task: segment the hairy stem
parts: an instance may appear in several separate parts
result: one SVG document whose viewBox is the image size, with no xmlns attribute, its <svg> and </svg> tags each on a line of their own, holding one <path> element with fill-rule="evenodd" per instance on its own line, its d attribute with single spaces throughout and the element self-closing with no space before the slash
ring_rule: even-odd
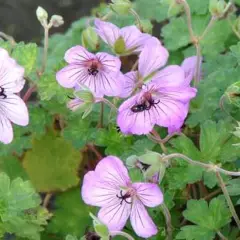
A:
<svg viewBox="0 0 240 240">
<path fill-rule="evenodd" d="M 220 239 L 225 240 L 229 240 L 219 231 L 217 231 L 217 233 L 220 238 Z"/>
<path fill-rule="evenodd" d="M 201 65 L 201 49 L 200 44 L 199 42 L 195 44 L 196 50 L 197 59 L 196 70 L 195 78 L 194 82 L 194 86 L 195 86 L 199 83 L 200 79 Z"/>
<path fill-rule="evenodd" d="M 187 18 L 187 23 L 188 29 L 190 36 L 192 42 L 194 42 L 196 38 L 193 30 L 192 25 L 191 13 L 190 8 L 186 0 L 178 0 L 180 5 L 181 4 L 182 4 L 184 8 L 185 13 Z"/>
<path fill-rule="evenodd" d="M 130 11 L 129 11 L 135 18 L 137 22 L 137 24 L 140 30 L 141 28 L 141 21 L 139 16 L 135 10 L 134 9 L 130 9 Z"/>
<path fill-rule="evenodd" d="M 46 68 L 47 60 L 48 52 L 48 48 L 49 32 L 50 26 L 44 26 L 44 49 L 43 53 L 42 62 L 41 74 L 43 74 Z"/>
<path fill-rule="evenodd" d="M 125 232 L 119 231 L 112 231 L 111 230 L 110 235 L 114 236 L 119 235 L 117 236 L 122 236 L 129 240 L 134 240 L 134 238 L 132 236 Z"/>
<path fill-rule="evenodd" d="M 172 240 L 172 233 L 173 229 L 171 221 L 171 215 L 166 205 L 163 203 L 161 206 L 163 214 L 165 218 L 167 230 L 167 238 L 165 239 L 169 240 Z"/>
<path fill-rule="evenodd" d="M 30 87 L 27 91 L 23 97 L 23 101 L 26 103 L 29 99 L 31 97 L 32 93 L 36 91 L 37 87 L 38 86 L 34 85 Z"/>
<path fill-rule="evenodd" d="M 219 184 L 221 188 L 226 200 L 229 207 L 229 209 L 239 229 L 240 229 L 240 221 L 238 216 L 235 210 L 234 206 L 232 202 L 229 194 L 226 187 L 224 182 L 219 172 L 216 172 L 216 175 L 218 179 Z"/>
<path fill-rule="evenodd" d="M 167 148 L 165 146 L 163 141 L 157 131 L 153 129 L 151 133 L 154 135 L 155 139 L 159 139 L 157 141 L 159 144 L 164 154 L 165 153 L 166 155 L 167 151 Z"/>
<path fill-rule="evenodd" d="M 104 103 L 103 102 L 99 103 L 101 104 L 100 111 L 100 117 L 98 126 L 99 128 L 103 128 L 103 124 L 104 114 Z"/>
<path fill-rule="evenodd" d="M 118 110 L 116 106 L 108 100 L 104 98 L 97 98 L 97 100 L 99 100 L 104 103 L 108 105 L 111 109 L 113 109 L 117 111 Z"/>
<path fill-rule="evenodd" d="M 216 17 L 212 16 L 211 19 L 208 24 L 201 36 L 200 35 L 199 40 L 203 40 L 206 35 L 212 27 L 216 21 L 218 19 Z"/>
<path fill-rule="evenodd" d="M 221 189 L 220 188 L 210 193 L 203 198 L 204 200 L 208 200 L 214 197 L 220 193 L 221 193 Z"/>
<path fill-rule="evenodd" d="M 43 207 L 47 208 L 48 205 L 51 198 L 53 194 L 51 193 L 47 193 L 43 201 Z"/>
<path fill-rule="evenodd" d="M 234 172 L 226 170 L 221 168 L 216 165 L 212 164 L 208 164 L 198 161 L 193 160 L 190 158 L 180 153 L 172 153 L 174 154 L 170 154 L 164 157 L 163 156 L 163 161 L 167 161 L 173 158 L 180 158 L 184 160 L 193 165 L 199 166 L 211 171 L 222 173 L 226 175 L 233 176 L 240 176 L 240 172 Z"/>
</svg>

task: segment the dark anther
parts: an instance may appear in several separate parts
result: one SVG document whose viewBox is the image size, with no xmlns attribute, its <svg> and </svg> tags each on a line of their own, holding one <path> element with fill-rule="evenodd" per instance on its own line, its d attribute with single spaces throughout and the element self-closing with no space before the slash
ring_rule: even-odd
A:
<svg viewBox="0 0 240 240">
<path fill-rule="evenodd" d="M 98 73 L 99 72 L 98 69 L 94 68 L 96 67 L 92 67 L 88 69 L 88 74 L 91 75 L 96 76 Z"/>
<path fill-rule="evenodd" d="M 6 100 L 7 96 L 4 91 L 4 88 L 0 87 L 0 98 L 2 95 L 4 100 L 5 98 Z"/>
<path fill-rule="evenodd" d="M 128 193 L 127 193 L 123 195 L 122 189 L 120 192 L 120 196 L 119 197 L 117 193 L 116 197 L 120 199 L 121 199 L 120 205 L 122 205 L 123 201 L 124 201 L 129 204 L 131 204 L 131 202 L 128 202 L 127 199 L 130 198 L 130 194 Z"/>
</svg>

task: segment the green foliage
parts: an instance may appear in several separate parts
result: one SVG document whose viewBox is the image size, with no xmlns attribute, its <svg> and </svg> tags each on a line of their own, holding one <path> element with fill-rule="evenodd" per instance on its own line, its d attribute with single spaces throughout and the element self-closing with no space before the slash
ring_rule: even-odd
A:
<svg viewBox="0 0 240 240">
<path fill-rule="evenodd" d="M 57 206 L 53 212 L 53 217 L 47 227 L 47 232 L 55 234 L 61 236 L 65 236 L 69 233 L 76 236 L 81 237 L 85 234 L 86 229 L 92 225 L 92 220 L 90 216 L 89 217 L 89 212 L 93 212 L 94 209 L 89 207 L 83 203 L 80 197 L 79 188 L 76 188 L 60 194 L 57 196 L 55 204 Z"/>
<path fill-rule="evenodd" d="M 49 132 L 48 134 L 38 139 L 33 139 L 33 146 L 31 151 L 28 151 L 24 157 L 23 164 L 30 179 L 34 186 L 38 191 L 45 192 L 64 190 L 78 184 L 79 180 L 77 173 L 79 165 L 82 159 L 80 153 L 74 149 L 70 143 L 62 138 L 57 136 L 53 133 Z"/>
<path fill-rule="evenodd" d="M 25 68 L 25 75 L 28 76 L 34 69 L 37 57 L 37 45 L 34 43 L 24 44 L 23 42 L 19 42 L 14 48 L 12 55 L 13 58 L 17 60 L 18 64 L 19 64 Z"/>
<path fill-rule="evenodd" d="M 12 181 L 10 179 L 5 173 L 0 173 L 0 183 L 1 187 L 0 192 L 0 217 L 1 233 L 11 233 L 15 234 L 20 237 L 26 237 L 27 239 L 40 240 L 40 233 L 43 229 L 42 226 L 47 224 L 47 220 L 51 217 L 47 210 L 39 206 L 41 201 L 39 196 L 34 189 L 29 181 L 24 181 L 20 178 L 17 178 Z"/>
</svg>

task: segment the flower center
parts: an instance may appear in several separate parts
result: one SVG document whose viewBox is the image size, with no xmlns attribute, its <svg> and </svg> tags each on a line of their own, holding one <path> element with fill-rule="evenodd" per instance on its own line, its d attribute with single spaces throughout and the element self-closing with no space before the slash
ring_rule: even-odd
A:
<svg viewBox="0 0 240 240">
<path fill-rule="evenodd" d="M 5 91 L 3 87 L 0 87 L 0 98 L 2 99 L 6 99 L 7 98 L 7 94 L 6 96 Z"/>
<path fill-rule="evenodd" d="M 99 62 L 96 60 L 92 60 L 88 68 L 88 74 L 94 76 L 96 76 L 98 74 L 99 70 Z"/>
<path fill-rule="evenodd" d="M 116 197 L 120 199 L 121 199 L 121 200 L 120 204 L 121 206 L 124 201 L 129 204 L 133 203 L 132 202 L 132 197 L 134 196 L 135 192 L 135 190 L 131 188 L 130 189 L 126 190 L 128 191 L 120 190 L 119 196 L 117 193 Z"/>
</svg>

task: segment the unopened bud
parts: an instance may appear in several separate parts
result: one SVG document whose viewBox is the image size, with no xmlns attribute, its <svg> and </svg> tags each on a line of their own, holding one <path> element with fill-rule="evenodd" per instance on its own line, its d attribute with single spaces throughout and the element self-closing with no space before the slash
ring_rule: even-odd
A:
<svg viewBox="0 0 240 240">
<path fill-rule="evenodd" d="M 75 97 L 81 99 L 83 102 L 88 103 L 93 103 L 95 102 L 95 98 L 92 92 L 89 90 L 83 89 L 85 90 L 79 90 L 74 92 Z"/>
<path fill-rule="evenodd" d="M 211 0 L 209 4 L 209 10 L 212 16 L 219 18 L 223 16 L 224 15 L 226 10 L 227 4 L 224 0 Z"/>
<path fill-rule="evenodd" d="M 64 21 L 62 16 L 58 15 L 53 15 L 50 20 L 50 24 L 54 27 L 58 27 L 64 24 Z"/>
<path fill-rule="evenodd" d="M 233 84 L 228 87 L 225 93 L 225 95 L 229 101 L 229 103 L 234 105 L 239 108 L 240 106 L 240 81 L 238 82 L 237 82 Z"/>
<path fill-rule="evenodd" d="M 36 15 L 38 19 L 41 24 L 41 25 L 46 26 L 47 24 L 48 15 L 47 11 L 43 8 L 39 6 L 38 7 L 36 11 Z"/>
<path fill-rule="evenodd" d="M 110 4 L 111 9 L 115 12 L 120 15 L 124 15 L 129 13 L 129 12 L 132 7 L 132 3 L 128 0 L 112 0 L 112 4 Z"/>
<path fill-rule="evenodd" d="M 124 53 L 125 53 L 126 49 L 126 45 L 124 40 L 123 37 L 119 37 L 116 41 L 114 45 L 113 49 L 116 54 L 120 55 Z"/>
<path fill-rule="evenodd" d="M 89 27 L 84 30 L 83 29 L 82 36 L 82 45 L 86 48 L 90 48 L 92 50 L 97 50 L 99 46 L 99 40 L 98 36 L 95 31 L 94 28 L 89 26 Z"/>
<path fill-rule="evenodd" d="M 142 32 L 152 34 L 153 25 L 152 24 L 150 20 L 146 19 L 142 20 L 141 21 L 141 28 Z"/>
</svg>

